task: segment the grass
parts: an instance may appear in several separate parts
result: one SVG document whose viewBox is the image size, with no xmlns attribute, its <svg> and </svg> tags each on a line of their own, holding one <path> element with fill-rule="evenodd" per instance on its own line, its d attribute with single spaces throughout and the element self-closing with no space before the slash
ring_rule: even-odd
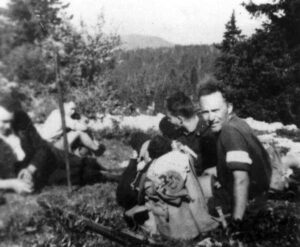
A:
<svg viewBox="0 0 300 247">
<path fill-rule="evenodd" d="M 115 197 L 116 183 L 108 182 L 81 187 L 69 194 L 66 186 L 57 186 L 47 187 L 39 194 L 25 196 L 17 195 L 10 193 L 4 195 L 8 202 L 0 207 L 0 246 L 33 246 L 37 247 L 42 246 L 83 246 L 87 247 L 98 246 L 110 247 L 119 245 L 99 235 L 87 232 L 80 228 L 75 229 L 74 226 L 77 222 L 54 210 L 58 206 L 62 209 L 87 217 L 101 224 L 117 229 L 126 229 L 126 225 L 122 217 L 123 211 L 116 203 Z M 243 229 L 237 234 L 227 233 L 221 229 L 217 229 L 209 234 L 201 236 L 196 241 L 177 241 L 167 240 L 164 242 L 166 246 L 193 246 L 203 238 L 211 237 L 219 242 L 210 246 L 238 246 L 238 240 L 242 242 L 244 246 L 250 247 L 287 246 L 300 246 L 300 233 L 299 228 L 300 224 L 300 203 L 296 200 L 268 200 L 268 203 L 264 210 L 255 215 L 250 215 L 240 229 Z M 116 168 L 120 162 L 130 157 L 131 149 L 120 140 L 112 139 L 103 139 L 102 142 L 109 148 L 101 160 L 104 166 Z M 47 202 L 54 207 L 51 214 L 37 203 L 41 201 Z"/>
</svg>

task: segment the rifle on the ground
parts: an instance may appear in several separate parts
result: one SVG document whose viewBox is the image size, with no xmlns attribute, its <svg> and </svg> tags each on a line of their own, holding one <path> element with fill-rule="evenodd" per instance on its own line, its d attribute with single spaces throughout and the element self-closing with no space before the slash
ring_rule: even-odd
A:
<svg viewBox="0 0 300 247">
<path fill-rule="evenodd" d="M 56 206 L 51 205 L 44 201 L 38 201 L 39 205 L 43 208 L 54 218 L 58 221 L 65 227 L 69 228 L 69 230 L 77 231 L 81 232 L 85 232 L 87 231 L 99 234 L 106 238 L 107 238 L 124 246 L 142 246 L 159 247 L 163 247 L 164 245 L 156 242 L 148 237 L 141 234 L 136 233 L 129 231 L 119 230 L 115 230 L 110 227 L 99 224 L 83 216 L 78 215 L 68 210 L 64 210 Z"/>
<path fill-rule="evenodd" d="M 112 228 L 96 223 L 93 221 L 89 219 L 82 217 L 82 221 L 84 222 L 86 229 L 92 232 L 100 234 L 105 237 L 109 239 L 125 246 L 155 246 L 159 247 L 164 245 L 160 244 L 159 244 L 140 234 L 135 233 L 127 231 L 121 231 L 113 230 Z"/>
</svg>

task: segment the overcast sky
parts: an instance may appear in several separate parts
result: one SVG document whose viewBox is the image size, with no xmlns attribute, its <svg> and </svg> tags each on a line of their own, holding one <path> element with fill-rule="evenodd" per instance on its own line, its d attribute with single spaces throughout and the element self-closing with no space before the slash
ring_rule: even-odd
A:
<svg viewBox="0 0 300 247">
<path fill-rule="evenodd" d="M 88 25 L 92 25 L 97 21 L 97 16 L 103 13 L 106 21 L 106 25 L 105 30 L 122 34 L 138 34 L 158 36 L 176 44 L 209 44 L 215 42 L 220 42 L 225 28 L 225 24 L 229 19 L 233 10 L 235 11 L 238 26 L 242 29 L 243 33 L 247 35 L 251 34 L 255 28 L 259 26 L 261 21 L 256 19 L 252 19 L 245 9 L 240 5 L 243 1 L 247 2 L 250 0 L 63 0 L 63 2 L 70 2 L 69 12 L 74 14 L 73 22 L 78 24 L 80 19 L 84 20 Z M 256 3 L 271 2 L 271 0 L 252 0 Z M 0 0 L 2 5 L 6 0 Z"/>
</svg>

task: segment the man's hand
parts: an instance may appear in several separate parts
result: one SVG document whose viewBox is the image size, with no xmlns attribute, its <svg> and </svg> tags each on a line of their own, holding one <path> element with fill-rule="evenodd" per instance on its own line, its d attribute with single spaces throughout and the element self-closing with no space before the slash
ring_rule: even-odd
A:
<svg viewBox="0 0 300 247">
<path fill-rule="evenodd" d="M 10 185 L 9 187 L 15 191 L 15 192 L 19 194 L 28 193 L 32 193 L 33 191 L 33 184 L 28 183 L 22 180 L 17 178 L 18 179 L 11 179 L 10 181 Z"/>
<path fill-rule="evenodd" d="M 36 167 L 32 165 L 29 165 L 28 167 L 21 170 L 18 175 L 18 179 L 22 180 L 27 183 L 29 184 L 33 184 L 33 176 L 36 171 Z"/>
<path fill-rule="evenodd" d="M 23 169 L 19 172 L 18 176 L 18 180 L 19 179 L 25 182 L 32 183 L 33 181 L 33 177 L 30 171 L 26 168 L 24 169 Z"/>
<path fill-rule="evenodd" d="M 197 159 L 198 157 L 196 153 L 190 148 L 186 145 L 185 145 L 180 142 L 176 140 L 174 140 L 173 142 L 172 140 L 171 146 L 173 150 L 183 151 L 184 152 L 192 156 L 193 158 Z"/>
</svg>

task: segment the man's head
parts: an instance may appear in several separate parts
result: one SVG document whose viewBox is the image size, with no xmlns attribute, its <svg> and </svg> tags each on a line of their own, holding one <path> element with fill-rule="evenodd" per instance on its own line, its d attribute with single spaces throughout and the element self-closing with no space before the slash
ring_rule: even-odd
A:
<svg viewBox="0 0 300 247">
<path fill-rule="evenodd" d="M 21 105 L 19 101 L 15 99 L 8 94 L 1 94 L 0 97 L 0 134 L 5 136 L 9 135 L 12 131 L 12 125 L 14 118 L 14 113 L 19 110 L 21 109 Z"/>
<path fill-rule="evenodd" d="M 181 128 L 171 123 L 168 117 L 166 116 L 162 118 L 159 124 L 159 129 L 164 137 L 168 138 L 172 140 L 178 139 L 182 134 L 183 132 L 183 128 Z"/>
<path fill-rule="evenodd" d="M 233 109 L 232 104 L 228 102 L 228 99 L 224 89 L 218 81 L 214 80 L 210 80 L 204 85 L 200 88 L 199 95 L 200 106 L 201 110 L 201 114 L 203 118 L 207 125 L 209 125 L 212 132 L 216 133 L 220 131 L 223 125 L 229 118 L 232 113 Z"/>
<path fill-rule="evenodd" d="M 168 97 L 166 103 L 167 111 L 167 115 L 171 123 L 179 127 L 184 127 L 184 122 L 185 120 L 193 118 L 195 115 L 195 111 L 194 106 L 190 98 L 183 93 L 182 92 L 178 92 Z"/>
<path fill-rule="evenodd" d="M 129 140 L 129 144 L 132 148 L 134 150 L 139 154 L 144 143 L 151 139 L 151 136 L 142 132 L 135 132 L 133 133 L 132 133 Z"/>
<path fill-rule="evenodd" d="M 172 148 L 170 139 L 164 137 L 159 135 L 155 135 L 151 140 L 149 144 L 148 149 L 149 156 L 152 160 L 158 158 L 163 155 L 173 150 L 172 149 Z"/>
<path fill-rule="evenodd" d="M 76 106 L 74 102 L 72 101 L 65 103 L 64 106 L 65 110 L 65 114 L 70 117 L 74 114 L 76 110 Z"/>
</svg>

